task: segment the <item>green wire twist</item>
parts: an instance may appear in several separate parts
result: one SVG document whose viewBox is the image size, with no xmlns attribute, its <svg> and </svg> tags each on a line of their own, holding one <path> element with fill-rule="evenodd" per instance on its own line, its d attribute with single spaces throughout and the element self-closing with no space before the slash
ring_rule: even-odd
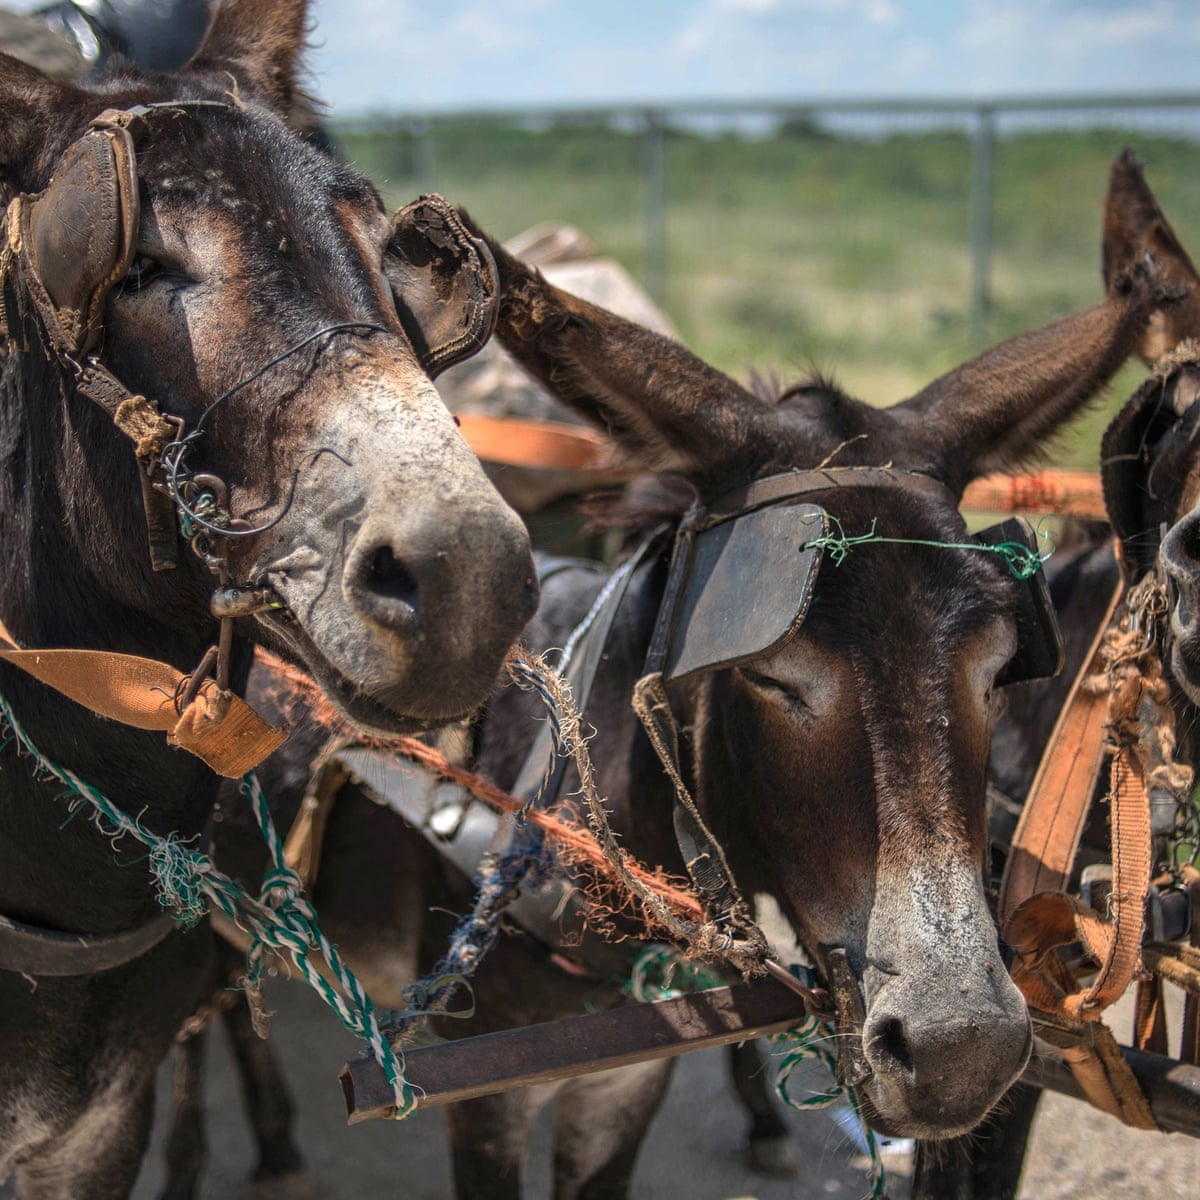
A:
<svg viewBox="0 0 1200 1200">
<path fill-rule="evenodd" d="M 97 826 L 114 842 L 128 835 L 148 849 L 149 866 L 160 904 L 187 927 L 215 908 L 252 936 L 247 962 L 250 987 L 257 987 L 266 951 L 286 951 L 305 980 L 337 1014 L 348 1030 L 367 1042 L 390 1082 L 395 1100 L 395 1119 L 402 1119 L 416 1110 L 416 1094 L 404 1077 L 402 1060 L 382 1033 L 369 995 L 318 926 L 316 911 L 302 895 L 299 877 L 285 863 L 282 840 L 275 828 L 262 790 L 252 772 L 244 777 L 242 786 L 269 852 L 271 865 L 264 877 L 261 894 L 256 900 L 242 886 L 221 872 L 208 856 L 190 847 L 173 833 L 164 837 L 153 834 L 95 788 L 66 768 L 56 766 L 42 755 L 17 720 L 5 698 L 0 695 L 0 725 L 34 761 L 38 778 L 57 780 L 67 788 L 69 810 L 74 816 L 83 806 L 91 807 Z M 309 962 L 312 951 L 318 951 L 345 992 L 345 998 Z"/>
<path fill-rule="evenodd" d="M 837 529 L 802 544 L 801 549 L 818 548 L 826 551 L 835 566 L 840 566 L 852 548 L 871 543 L 882 543 L 916 545 L 946 549 L 958 549 L 993 554 L 1001 558 L 1014 578 L 1022 582 L 1034 577 L 1053 553 L 1048 534 L 1040 532 L 1044 551 L 1035 551 L 1020 542 L 1003 542 L 992 544 L 977 542 L 966 543 L 889 537 L 876 534 L 877 518 L 873 518 L 868 533 L 853 536 L 847 535 L 839 519 L 830 515 L 829 520 Z"/>
</svg>

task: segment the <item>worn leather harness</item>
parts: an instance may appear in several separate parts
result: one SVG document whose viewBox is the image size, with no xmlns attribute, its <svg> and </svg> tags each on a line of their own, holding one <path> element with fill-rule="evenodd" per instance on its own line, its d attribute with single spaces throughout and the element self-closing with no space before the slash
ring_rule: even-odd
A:
<svg viewBox="0 0 1200 1200">
<path fill-rule="evenodd" d="M 0 264 L 0 326 L 12 351 L 24 351 L 26 301 L 31 301 L 41 330 L 39 338 L 71 377 L 77 390 L 103 410 L 133 444 L 142 490 L 153 570 L 170 570 L 178 563 L 178 516 L 195 517 L 200 496 L 213 497 L 190 534 L 193 549 L 219 578 L 210 607 L 221 628 L 218 643 L 189 676 L 162 662 L 99 651 L 21 649 L 0 621 L 0 658 L 101 715 L 141 728 L 164 731 L 170 742 L 199 756 L 218 774 L 239 778 L 282 744 L 288 730 L 273 728 L 229 689 L 228 666 L 233 620 L 273 603 L 262 589 L 238 588 L 230 576 L 226 542 L 248 529 L 227 511 L 225 485 L 213 475 L 190 475 L 181 485 L 178 456 L 172 464 L 168 450 L 185 444 L 184 422 L 123 385 L 92 352 L 100 340 L 107 297 L 129 271 L 138 243 L 140 215 L 136 146 L 150 136 L 155 119 L 190 117 L 207 110 L 236 111 L 227 101 L 181 100 L 103 111 L 63 154 L 47 187 L 37 195 L 18 195 L 8 205 Z M 388 269 L 402 326 L 422 367 L 431 377 L 480 348 L 495 328 L 498 281 L 490 252 L 441 197 L 429 195 L 398 211 L 393 219 Z M 110 935 L 59 934 L 0 917 L 0 968 L 33 976 L 89 974 L 122 965 L 154 948 L 176 925 L 168 914 L 132 930 Z M 302 340 L 222 395 L 241 387 L 318 336 L 348 327 L 339 324 Z"/>
</svg>

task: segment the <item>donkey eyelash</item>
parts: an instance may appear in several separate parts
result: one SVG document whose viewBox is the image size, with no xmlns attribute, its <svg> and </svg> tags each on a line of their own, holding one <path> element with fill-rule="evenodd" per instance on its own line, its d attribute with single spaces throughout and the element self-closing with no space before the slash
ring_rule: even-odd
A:
<svg viewBox="0 0 1200 1200">
<path fill-rule="evenodd" d="M 808 714 L 811 710 L 802 697 L 779 681 L 744 667 L 740 669 L 744 678 L 753 686 L 765 692 L 770 692 L 782 697 L 794 712 Z"/>
</svg>

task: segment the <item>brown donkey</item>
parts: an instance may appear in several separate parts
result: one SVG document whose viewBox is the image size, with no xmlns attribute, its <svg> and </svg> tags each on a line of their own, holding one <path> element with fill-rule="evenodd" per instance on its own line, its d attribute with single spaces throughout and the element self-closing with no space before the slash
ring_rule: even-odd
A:
<svg viewBox="0 0 1200 1200">
<path fill-rule="evenodd" d="M 724 583 L 734 626 L 814 535 L 804 505 L 819 505 L 833 537 L 802 620 L 769 646 L 714 655 L 670 684 L 670 701 L 685 738 L 686 773 L 704 818 L 722 845 L 744 894 L 768 893 L 777 900 L 822 974 L 845 963 L 850 981 L 839 1033 L 862 1109 L 876 1129 L 923 1138 L 946 1138 L 975 1127 L 1024 1067 L 1032 1042 L 1025 1006 L 1004 969 L 985 885 L 985 781 L 995 686 L 1023 667 L 1017 615 L 1025 584 L 969 536 L 957 509 L 962 490 L 977 475 L 1029 461 L 1140 344 L 1155 308 L 1180 298 L 1169 259 L 1142 255 L 1122 266 L 1124 285 L 1100 305 L 992 349 L 891 408 L 873 409 L 817 378 L 770 399 L 755 396 L 671 341 L 559 291 L 493 243 L 502 283 L 498 337 L 525 367 L 586 418 L 610 432 L 639 463 L 683 478 L 689 501 L 711 514 L 759 501 L 784 533 L 782 548 Z M 400 1005 L 423 945 L 431 964 L 448 932 L 437 910 L 469 905 L 470 885 L 421 837 L 348 785 L 334 805 L 315 895 L 331 931 L 384 999 Z M 667 569 L 662 554 L 651 554 L 631 575 L 586 712 L 600 782 L 625 846 L 645 860 L 683 869 L 672 821 L 672 789 L 628 704 L 663 598 Z M 624 1196 L 638 1146 L 666 1085 L 669 1067 L 654 1063 L 625 1074 L 575 1079 L 558 1090 L 557 1197 Z M 551 1018 L 622 998 L 620 989 L 562 973 L 545 943 L 519 936 L 501 939 L 476 978 L 477 1016 L 443 1031 L 452 1036 Z M 518 1196 L 526 1133 L 547 1088 L 468 1102 L 450 1113 L 458 1193 L 465 1199 Z M 502 786 L 513 787 L 535 729 L 524 699 L 502 692 L 478 726 L 477 764 Z M 544 581 L 543 605 L 529 635 L 535 647 L 563 646 L 607 582 L 594 568 L 558 570 Z M 263 1119 L 264 1168 L 297 1161 L 286 1135 L 286 1108 Z M 295 763 L 283 757 L 273 765 L 281 812 L 295 811 Z M 597 939 L 588 932 L 576 952 L 586 969 Z M 235 855 L 242 840 L 222 828 L 222 845 Z"/>
<path fill-rule="evenodd" d="M 1117 300 L 1129 290 L 1128 264 L 1144 260 L 1161 264 L 1165 286 L 1182 298 L 1154 315 L 1135 351 L 1153 370 L 1152 378 L 1130 399 L 1106 431 L 1101 445 L 1101 470 L 1109 519 L 1121 547 L 1120 562 L 1108 568 L 1114 582 L 1122 569 L 1131 586 L 1157 569 L 1169 583 L 1172 598 L 1169 622 L 1160 652 L 1175 689 L 1183 758 L 1197 763 L 1195 707 L 1200 703 L 1200 637 L 1195 617 L 1200 588 L 1200 460 L 1194 443 L 1200 412 L 1200 347 L 1191 339 L 1200 338 L 1200 277 L 1159 206 L 1132 151 L 1127 150 L 1112 164 L 1104 214 L 1102 275 L 1110 297 Z M 1020 1084 L 973 1135 L 949 1143 L 918 1147 L 912 1195 L 924 1200 L 953 1196 L 968 1200 L 1010 1200 L 1017 1195 L 1027 1142 L 1042 1092 L 1030 1084 Z M 1063 622 L 1074 622 L 1096 608 L 1097 597 L 1072 597 Z M 1095 633 L 1096 610 L 1083 630 L 1085 642 Z M 1043 744 L 1051 730 L 1045 721 L 1038 731 Z M 1096 586 L 1102 597 L 1111 593 L 1112 583 Z"/>
<path fill-rule="evenodd" d="M 373 186 L 289 130 L 308 12 L 302 0 L 232 0 L 219 6 L 193 62 L 176 73 L 142 72 L 124 63 L 90 86 L 61 84 L 8 56 L 0 56 L 0 178 L 9 212 L 0 264 L 7 346 L 0 372 L 0 621 L 24 647 L 110 651 L 165 661 L 168 676 L 196 673 L 223 620 L 216 684 L 193 680 L 218 713 L 244 685 L 256 641 L 304 668 L 349 721 L 383 734 L 425 728 L 469 714 L 487 698 L 507 649 L 537 605 L 527 533 L 489 483 L 434 389 L 430 376 L 488 336 L 496 281 L 487 250 L 436 197 L 389 219 Z M 208 823 L 220 780 L 201 760 L 168 747 L 162 736 L 105 720 L 0 661 L 0 915 L 0 1180 L 15 1171 L 19 1196 L 33 1200 L 117 1200 L 130 1192 L 149 1131 L 155 1067 L 202 991 L 211 944 L 162 915 L 143 847 L 111 835 L 111 820 L 67 819 L 98 790 L 150 835 L 197 843 Z M 169 691 L 148 694 L 151 707 L 197 711 Z M 178 538 L 176 507 L 191 544 Z"/>
</svg>

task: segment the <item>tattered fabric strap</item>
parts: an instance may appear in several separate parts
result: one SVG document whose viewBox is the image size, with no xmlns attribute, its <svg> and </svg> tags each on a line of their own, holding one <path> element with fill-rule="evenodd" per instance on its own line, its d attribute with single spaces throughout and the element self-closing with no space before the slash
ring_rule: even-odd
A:
<svg viewBox="0 0 1200 1200">
<path fill-rule="evenodd" d="M 286 742 L 289 730 L 270 727 L 251 707 L 231 692 L 221 690 L 212 679 L 205 682 L 183 712 L 177 712 L 175 700 L 189 679 L 170 664 L 113 652 L 75 649 L 45 650 L 19 649 L 0 621 L 0 658 L 98 715 L 139 729 L 166 732 L 168 742 L 201 758 L 216 773 L 229 778 L 240 778 Z"/>
<path fill-rule="evenodd" d="M 1149 807 L 1150 760 L 1157 754 L 1169 758 L 1175 743 L 1169 729 L 1147 734 L 1143 726 L 1167 712 L 1167 694 L 1149 620 L 1156 582 L 1147 578 L 1131 595 L 1124 625 L 1111 624 L 1120 596 L 1119 589 L 1048 745 L 1017 830 L 1000 897 L 1004 936 L 1018 954 L 1012 975 L 1032 1008 L 1050 1014 L 1072 1031 L 1062 1047 L 1063 1057 L 1090 1102 L 1136 1128 L 1158 1129 L 1149 1103 L 1100 1017 L 1140 972 L 1145 899 L 1150 883 L 1152 860 Z M 1108 919 L 1065 891 L 1104 750 L 1112 752 L 1110 783 L 1113 882 Z M 1099 967 L 1090 987 L 1080 990 L 1055 950 L 1076 941 Z M 1104 692 L 1088 681 L 1104 672 L 1109 680 Z"/>
</svg>

